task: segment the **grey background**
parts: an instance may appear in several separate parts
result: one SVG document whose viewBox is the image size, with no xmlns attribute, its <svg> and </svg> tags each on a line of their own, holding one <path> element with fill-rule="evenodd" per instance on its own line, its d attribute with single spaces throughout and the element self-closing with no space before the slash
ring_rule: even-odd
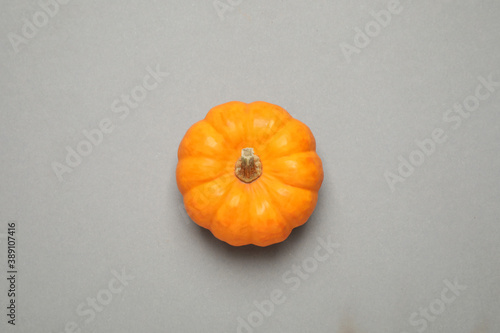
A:
<svg viewBox="0 0 500 333">
<path fill-rule="evenodd" d="M 387 9 L 387 1 L 232 1 L 232 9 L 219 16 L 212 1 L 69 1 L 15 53 L 8 33 L 22 34 L 22 26 L 41 8 L 37 1 L 3 1 L 0 16 L 0 113 L 0 183 L 1 332 L 64 332 L 66 324 L 74 321 L 81 332 L 237 332 L 238 317 L 246 318 L 277 288 L 286 298 L 253 332 L 417 332 L 420 326 L 411 326 L 409 316 L 440 298 L 447 279 L 468 287 L 427 326 L 424 332 L 500 332 L 500 304 L 499 207 L 500 191 L 500 93 L 496 90 L 457 130 L 443 120 L 443 114 L 474 92 L 480 75 L 500 81 L 500 5 L 499 1 L 401 1 L 402 11 L 348 62 L 339 45 L 354 42 L 355 30 L 374 20 L 369 12 Z M 188 219 L 175 183 L 176 150 L 186 130 L 213 106 L 233 100 L 248 102 L 260 100 L 278 104 L 312 128 L 324 166 L 325 178 L 316 211 L 306 225 L 294 231 L 286 242 L 266 248 L 227 246 Z M 399 155 L 408 158 L 418 142 L 430 137 L 434 128 L 442 128 L 448 138 L 392 192 L 383 174 L 387 171 L 397 173 Z M 6 325 L 6 230 L 9 219 L 17 221 L 18 294 L 17 326 Z M 52 169 L 52 162 L 65 163 L 66 150 L 85 139 L 81 131 L 94 129 L 107 117 L 115 128 L 60 182 Z M 141 83 L 149 66 L 170 73 L 124 120 L 111 110 L 112 103 Z M 293 291 L 281 276 L 312 256 L 320 238 L 330 237 L 340 247 Z M 94 318 L 79 315 L 76 309 L 90 298 L 105 294 L 116 270 L 134 277 Z"/>
</svg>

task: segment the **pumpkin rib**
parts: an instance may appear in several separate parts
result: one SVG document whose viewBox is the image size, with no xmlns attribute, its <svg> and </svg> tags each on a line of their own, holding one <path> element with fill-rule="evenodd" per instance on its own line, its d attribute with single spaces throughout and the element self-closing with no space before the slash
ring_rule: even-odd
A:
<svg viewBox="0 0 500 333">
<path fill-rule="evenodd" d="M 244 235 L 252 234 L 251 230 L 252 228 L 249 221 L 244 222 L 242 227 L 232 219 L 228 226 L 223 226 L 224 218 L 217 219 L 218 216 L 226 216 L 229 210 L 227 205 L 219 205 L 212 217 L 210 225 L 210 230 L 215 237 L 219 239 L 227 242 L 235 246 L 243 245 L 249 241 L 244 239 Z M 234 209 L 237 213 L 232 214 L 232 218 L 242 218 L 246 215 L 240 211 L 247 209 L 251 206 L 251 199 L 247 192 L 241 195 L 243 198 L 244 202 L 238 203 Z M 227 193 L 220 199 L 224 202 L 227 202 L 230 194 L 234 193 L 241 192 L 241 188 L 240 190 L 238 182 L 232 182 L 232 187 L 228 189 Z M 234 232 L 233 228 L 237 226 L 241 227 L 238 233 L 239 237 L 232 235 L 230 243 L 224 235 Z"/>
<path fill-rule="evenodd" d="M 260 218 L 256 218 L 255 220 L 251 220 L 251 226 L 254 232 L 252 234 L 251 240 L 253 244 L 260 246 L 266 246 L 283 240 L 287 238 L 293 228 L 289 225 L 280 210 L 281 209 L 275 207 L 273 199 L 265 182 L 261 180 L 249 188 L 252 192 L 250 195 L 254 198 L 265 198 L 260 201 L 265 201 L 269 205 L 264 209 L 269 210 Z M 273 234 L 268 238 L 262 239 L 262 234 L 259 229 L 261 229 L 264 222 L 266 222 L 262 219 L 269 215 L 271 209 L 275 216 L 270 225 L 269 229 L 283 230 L 278 234 Z"/>
<path fill-rule="evenodd" d="M 275 176 L 274 175 L 266 174 L 266 177 L 271 178 L 276 181 L 278 181 L 288 186 L 304 190 L 311 191 L 315 191 L 317 190 L 313 189 L 302 186 L 291 184 L 290 184 Z"/>
<path fill-rule="evenodd" d="M 287 230 L 287 233 L 290 234 L 290 233 L 293 228 L 288 224 L 284 222 L 287 221 L 281 210 L 281 205 L 278 205 L 276 209 L 275 210 L 280 216 L 283 223 Z M 262 188 L 263 186 L 263 192 L 264 190 L 266 194 L 273 202 L 273 193 L 272 189 L 269 188 L 268 183 L 264 180 L 266 179 L 262 179 L 261 184 Z"/>
<path fill-rule="evenodd" d="M 274 159 L 296 153 L 316 150 L 316 141 L 309 127 L 300 121 L 294 118 L 293 118 L 266 143 L 266 148 L 261 155 L 261 159 Z"/>
<path fill-rule="evenodd" d="M 319 159 L 319 155 L 318 155 L 316 150 L 306 150 L 308 151 L 292 152 L 290 154 L 278 156 L 274 158 L 271 158 L 267 160 L 267 163 L 271 163 L 269 161 L 273 162 L 277 162 L 280 160 L 290 160 L 298 158 L 296 157 L 301 157 L 301 155 L 310 155 L 308 154 L 316 155 Z"/>
<path fill-rule="evenodd" d="M 181 174 L 181 172 L 187 172 L 185 171 L 180 171 L 181 168 L 186 168 L 190 166 L 185 164 L 190 160 L 205 159 L 214 161 L 218 162 L 218 160 L 213 158 L 202 156 L 186 156 L 178 161 L 178 166 L 176 172 L 177 183 L 180 191 L 183 194 L 196 187 L 215 180 L 223 176 L 230 170 L 232 169 L 232 165 L 227 162 L 221 162 L 227 164 L 224 166 L 220 166 L 220 170 L 214 175 L 210 176 L 210 178 L 202 178 L 197 181 L 193 181 L 192 176 L 193 170 L 193 166 L 191 166 L 191 170 L 188 170 L 187 174 L 191 174 L 189 179 L 187 175 Z M 197 173 L 200 175 L 203 175 L 204 168 L 200 165 L 201 170 Z M 187 186 L 191 183 L 195 183 L 195 185 Z"/>
<path fill-rule="evenodd" d="M 210 228 L 213 224 L 215 216 L 217 215 L 219 210 L 219 209 L 223 206 L 218 203 L 225 202 L 231 191 L 231 186 L 234 186 L 234 181 L 231 181 L 229 185 L 226 188 L 226 189 L 225 193 L 221 196 L 217 202 L 217 204 L 213 203 L 215 206 L 219 206 L 219 208 L 217 208 L 215 212 L 209 220 L 210 221 L 208 224 Z"/>
<path fill-rule="evenodd" d="M 246 141 L 247 136 L 247 128 L 246 123 L 249 118 L 246 103 L 238 102 L 229 102 L 215 107 L 210 110 L 205 117 L 204 121 L 208 122 L 215 130 L 225 138 L 227 144 L 231 145 L 230 148 L 241 149 L 236 139 L 238 138 L 242 141 Z M 227 132 L 228 125 L 228 121 L 234 124 L 238 127 L 233 133 Z M 235 115 L 244 119 L 234 119 Z M 242 130 L 243 135 L 236 136 Z M 220 111 L 225 108 L 231 111 L 226 110 Z M 220 124 L 216 123 L 220 121 Z"/>
<path fill-rule="evenodd" d="M 213 222 L 213 220 L 217 212 L 221 205 L 220 204 L 225 201 L 228 195 L 231 191 L 231 189 L 234 185 L 234 180 L 230 175 L 222 176 L 217 178 L 211 181 L 205 182 L 187 191 L 184 195 L 184 197 L 189 197 L 189 194 L 193 194 L 191 192 L 199 190 L 200 187 L 205 186 L 209 183 L 214 182 L 219 182 L 223 183 L 224 182 L 223 178 L 225 177 L 228 178 L 227 184 L 223 185 L 223 194 L 216 199 L 212 196 L 208 195 L 204 195 L 206 201 L 208 201 L 211 203 L 209 205 L 213 207 L 219 207 L 213 212 L 211 217 L 206 220 L 204 224 L 206 228 L 210 228 Z M 201 222 L 196 217 L 194 218 L 188 213 L 192 220 L 198 224 Z M 204 210 L 201 215 L 206 215 L 208 211 Z"/>
<path fill-rule="evenodd" d="M 199 171 L 195 166 L 199 160 L 209 160 L 214 161 L 215 164 L 219 160 L 207 157 L 187 156 L 179 160 L 178 165 L 176 172 L 177 183 L 180 191 L 184 193 L 197 186 L 213 180 L 222 176 L 227 171 L 220 167 L 218 171 L 211 171 L 209 166 L 207 169 L 206 164 L 199 167 Z M 206 169 L 206 172 L 201 171 Z M 213 167 L 214 169 L 217 167 Z"/>
<path fill-rule="evenodd" d="M 256 244 L 255 233 L 253 232 L 254 228 L 255 220 L 254 222 L 251 218 L 247 223 L 251 230 L 250 234 L 250 238 L 249 242 L 253 244 Z M 254 190 L 255 184 L 259 184 L 261 182 L 259 181 L 252 184 L 245 189 L 246 191 L 245 195 L 246 194 L 249 197 L 253 199 L 254 194 L 255 196 Z M 251 200 L 252 202 L 254 201 L 252 200 Z"/>
<path fill-rule="evenodd" d="M 285 183 L 278 179 L 267 176 L 263 179 L 263 181 L 268 189 L 270 196 L 279 203 L 286 198 L 279 196 L 279 192 L 268 187 L 276 188 L 276 183 L 284 185 L 283 188 L 296 192 L 298 193 L 290 193 L 293 202 L 291 204 L 289 199 L 286 204 L 278 204 L 278 209 L 284 218 L 287 217 L 289 221 L 293 213 L 297 211 L 297 207 L 311 207 L 311 203 L 313 203 L 312 208 L 309 208 L 310 211 L 306 210 L 301 212 L 294 218 L 300 218 L 299 221 L 295 221 L 291 227 L 292 230 L 297 227 L 302 225 L 308 220 L 314 209 L 318 196 L 318 192 L 316 191 L 292 186 Z M 311 202 L 306 201 L 304 202 L 297 201 L 297 198 L 303 198 L 305 192 L 311 195 Z"/>
<path fill-rule="evenodd" d="M 228 144 L 233 142 L 233 139 L 228 135 L 230 134 L 224 133 L 219 131 L 220 135 L 224 138 L 225 146 L 229 149 L 236 149 L 236 145 L 228 145 Z M 206 122 L 210 124 L 211 128 L 212 127 L 217 130 L 209 121 Z"/>
<path fill-rule="evenodd" d="M 211 179 L 203 180 L 205 181 L 200 182 L 194 186 L 188 189 L 186 189 L 184 193 L 181 190 L 181 194 L 186 194 L 190 191 L 195 189 L 200 186 L 202 186 L 210 182 L 212 182 L 223 177 L 225 172 L 222 172 L 222 173 Z"/>
<path fill-rule="evenodd" d="M 284 127 L 287 123 L 293 119 L 295 119 L 286 110 L 276 105 L 272 105 L 277 108 L 284 112 L 287 117 L 283 120 L 278 128 L 274 129 L 272 133 L 260 143 L 259 142 L 260 146 L 264 146 Z M 255 112 L 252 108 L 252 106 L 258 105 L 266 102 L 262 102 L 259 101 L 248 104 L 248 108 L 251 113 L 251 116 L 254 116 Z M 249 128 L 254 129 L 254 124 L 250 125 L 249 124 Z M 269 104 L 271 103 L 267 103 L 265 104 Z"/>
<path fill-rule="evenodd" d="M 259 143 L 260 147 L 265 147 L 267 144 L 269 142 L 285 127 L 288 122 L 293 121 L 291 120 L 295 118 L 289 118 L 285 120 L 282 125 L 278 128 L 267 138 L 261 143 L 260 144 Z"/>
<path fill-rule="evenodd" d="M 287 124 L 288 123 L 294 119 L 294 118 L 290 116 L 290 118 L 288 118 L 282 122 L 280 126 L 267 138 L 263 142 L 264 145 L 275 137 Z"/>
<path fill-rule="evenodd" d="M 194 190 L 201 186 L 206 185 L 208 183 L 218 181 L 224 177 L 229 177 L 227 174 L 226 176 L 224 175 L 225 171 L 222 175 L 211 180 L 206 181 L 201 183 L 186 191 L 185 194 L 189 193 L 189 192 Z"/>
<path fill-rule="evenodd" d="M 322 169 L 322 162 L 316 151 L 309 151 L 294 153 L 266 161 L 266 173 L 280 180 L 287 185 L 318 191 L 321 186 L 324 176 Z M 291 162 L 293 166 L 288 166 L 287 162 Z"/>
<path fill-rule="evenodd" d="M 177 154 L 179 160 L 186 157 L 191 156 L 207 157 L 212 158 L 215 156 L 222 159 L 226 158 L 227 154 L 222 153 L 229 148 L 227 144 L 227 139 L 208 122 L 201 120 L 194 124 L 187 130 L 186 134 L 179 144 L 179 148 Z M 214 149 L 214 146 L 208 145 L 205 144 L 208 138 L 206 130 L 210 129 L 210 136 L 218 147 Z M 198 145 L 204 148 L 196 148 Z"/>
<path fill-rule="evenodd" d="M 224 140 L 223 139 L 222 143 L 226 148 L 233 148 L 227 144 L 230 140 L 222 133 L 216 128 L 214 126 L 212 123 L 205 119 L 201 120 L 206 123 L 216 132 L 220 134 L 220 135 Z"/>
</svg>

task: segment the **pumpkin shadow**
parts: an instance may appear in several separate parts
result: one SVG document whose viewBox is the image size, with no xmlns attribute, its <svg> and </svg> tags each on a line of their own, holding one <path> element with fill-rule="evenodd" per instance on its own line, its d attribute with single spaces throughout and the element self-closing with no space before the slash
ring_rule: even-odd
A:
<svg viewBox="0 0 500 333">
<path fill-rule="evenodd" d="M 308 228 L 307 223 L 304 225 L 294 229 L 290 235 L 285 241 L 264 247 L 254 245 L 234 246 L 218 239 L 207 229 L 201 227 L 197 227 L 197 235 L 200 241 L 207 250 L 214 253 L 215 256 L 221 257 L 225 257 L 230 260 L 255 260 L 256 257 L 259 257 L 266 261 L 271 261 L 278 260 L 289 253 L 290 247 L 292 247 L 304 240 L 307 235 L 306 229 Z"/>
</svg>

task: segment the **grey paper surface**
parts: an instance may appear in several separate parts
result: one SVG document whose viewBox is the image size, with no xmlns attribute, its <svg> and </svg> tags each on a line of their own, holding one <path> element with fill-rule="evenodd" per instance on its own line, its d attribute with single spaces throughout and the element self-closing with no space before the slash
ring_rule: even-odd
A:
<svg viewBox="0 0 500 333">
<path fill-rule="evenodd" d="M 0 55 L 0 171 L 0 332 L 290 332 L 393 333 L 436 332 L 471 333 L 500 331 L 500 258 L 499 254 L 500 174 L 500 3 L 496 1 L 210 1 L 21 1 L 3 1 L 0 13 L 1 50 Z M 175 180 L 178 146 L 187 129 L 215 106 L 233 100 L 248 102 L 261 100 L 280 105 L 313 130 L 326 176 L 316 210 L 306 225 L 295 230 L 286 242 L 265 248 L 249 247 L 235 248 L 221 242 L 187 218 Z M 8 296 L 11 285 L 8 263 L 9 222 L 15 239 L 14 297 Z M 15 301 L 15 326 L 8 324 L 11 300 Z"/>
</svg>

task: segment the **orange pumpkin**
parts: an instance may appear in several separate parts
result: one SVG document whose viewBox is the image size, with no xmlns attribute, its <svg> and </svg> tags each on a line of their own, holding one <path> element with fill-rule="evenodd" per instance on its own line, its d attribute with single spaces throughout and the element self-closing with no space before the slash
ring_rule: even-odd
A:
<svg viewBox="0 0 500 333">
<path fill-rule="evenodd" d="M 176 171 L 177 185 L 183 196 L 186 210 L 191 219 L 199 225 L 210 230 L 215 237 L 234 246 L 253 244 L 260 246 L 266 246 L 283 241 L 288 237 L 292 229 L 305 223 L 314 210 L 323 178 L 322 162 L 315 150 L 316 146 L 314 136 L 306 125 L 290 116 L 288 112 L 279 106 L 264 102 L 255 102 L 248 104 L 241 102 L 230 102 L 212 108 L 203 120 L 196 123 L 188 130 L 180 144 L 178 151 L 178 163 Z"/>
</svg>

